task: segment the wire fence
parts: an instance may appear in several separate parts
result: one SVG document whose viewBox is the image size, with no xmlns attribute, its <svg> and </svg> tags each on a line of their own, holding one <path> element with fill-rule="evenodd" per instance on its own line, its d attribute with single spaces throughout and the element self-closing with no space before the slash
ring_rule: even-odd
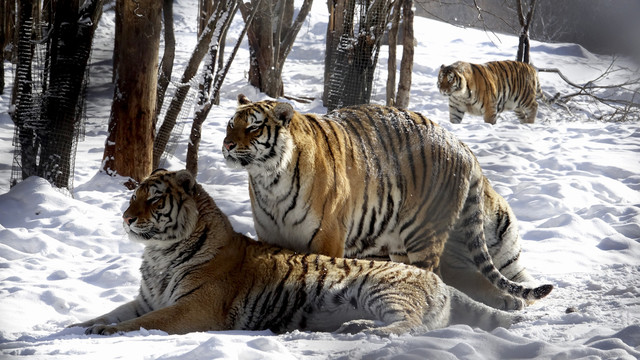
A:
<svg viewBox="0 0 640 360">
<path fill-rule="evenodd" d="M 66 188 L 71 192 L 73 188 L 73 176 L 75 165 L 75 155 L 77 148 L 77 142 L 84 139 L 86 114 L 85 95 L 89 77 L 89 67 L 85 69 L 84 79 L 80 87 L 77 101 L 70 101 L 64 98 L 64 94 L 58 94 L 51 90 L 51 71 L 48 47 L 46 42 L 21 42 L 21 46 L 32 46 L 30 64 L 24 64 L 16 70 L 16 79 L 18 87 L 15 109 L 12 115 L 15 125 L 13 144 L 14 148 L 10 179 L 10 185 L 13 186 L 30 176 L 41 176 L 48 179 L 59 178 L 59 174 L 67 174 L 66 184 L 56 184 L 61 188 Z M 51 126 L 50 114 L 46 110 L 47 102 L 57 102 L 59 107 L 70 106 L 76 107 L 70 112 L 75 114 L 75 119 L 72 127 Z M 31 22 L 26 22 L 25 27 L 31 28 Z"/>
</svg>

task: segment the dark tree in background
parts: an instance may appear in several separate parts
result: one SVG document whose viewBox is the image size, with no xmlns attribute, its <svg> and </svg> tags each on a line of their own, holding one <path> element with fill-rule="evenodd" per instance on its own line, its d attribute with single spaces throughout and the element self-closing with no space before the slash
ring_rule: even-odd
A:
<svg viewBox="0 0 640 360">
<path fill-rule="evenodd" d="M 518 18 L 521 29 L 519 36 L 519 42 L 517 55 L 515 60 L 521 62 L 530 63 L 529 54 L 530 50 L 529 33 L 529 29 L 532 22 L 534 12 L 536 4 L 536 0 L 529 0 L 526 13 L 523 8 L 523 0 L 518 0 L 517 3 Z"/>
<path fill-rule="evenodd" d="M 247 33 L 250 51 L 250 59 L 249 82 L 261 91 L 274 98 L 284 95 L 284 90 L 281 76 L 285 61 L 292 47 L 296 37 L 303 23 L 311 8 L 312 0 L 304 0 L 295 19 L 294 15 L 294 0 L 251 0 L 250 4 L 245 2 L 240 5 L 240 10 L 245 21 L 248 19 L 253 9 L 258 8 L 255 18 L 251 24 Z"/>
<path fill-rule="evenodd" d="M 75 150 L 82 117 L 87 64 L 90 56 L 93 37 L 102 9 L 102 0 L 88 1 L 81 6 L 78 1 L 65 1 L 45 2 L 24 0 L 18 2 L 18 49 L 16 77 L 14 95 L 15 111 L 12 115 L 16 128 L 16 136 L 19 149 L 14 164 L 18 164 L 22 179 L 32 175 L 43 177 L 58 187 L 71 188 Z M 13 178 L 12 183 L 17 182 L 18 178 Z"/>
<path fill-rule="evenodd" d="M 155 115 L 157 90 L 159 42 L 161 30 L 161 16 L 162 2 L 155 0 L 138 0 L 137 2 L 129 1 L 116 1 L 116 19 L 120 18 L 120 27 L 116 29 L 116 51 L 114 65 L 117 78 L 108 129 L 109 133 L 106 143 L 103 158 L 103 169 L 109 174 L 116 174 L 140 181 L 152 171 L 153 139 L 154 135 L 153 120 Z"/>
</svg>

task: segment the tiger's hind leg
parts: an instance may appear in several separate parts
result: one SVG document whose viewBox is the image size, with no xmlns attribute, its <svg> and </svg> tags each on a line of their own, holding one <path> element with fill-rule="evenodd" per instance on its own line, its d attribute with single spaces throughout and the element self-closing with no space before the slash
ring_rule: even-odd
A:
<svg viewBox="0 0 640 360">
<path fill-rule="evenodd" d="M 515 109 L 515 112 L 521 123 L 526 123 L 530 124 L 534 123 L 537 115 L 538 108 L 538 104 L 536 100 L 532 100 L 534 101 L 527 107 L 523 107 Z"/>
<path fill-rule="evenodd" d="M 405 239 L 405 244 L 407 252 L 407 260 L 405 263 L 439 274 L 440 259 L 444 250 L 445 244 L 448 238 L 448 234 L 444 228 L 438 233 L 431 235 L 420 237 L 413 241 L 406 241 L 410 239 Z"/>
</svg>

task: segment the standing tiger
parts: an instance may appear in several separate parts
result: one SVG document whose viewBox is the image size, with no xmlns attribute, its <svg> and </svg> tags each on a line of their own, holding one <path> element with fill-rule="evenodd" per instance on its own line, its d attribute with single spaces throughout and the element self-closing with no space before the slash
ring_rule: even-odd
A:
<svg viewBox="0 0 640 360">
<path fill-rule="evenodd" d="M 515 316 L 474 301 L 454 288 L 446 285 L 434 274 L 408 265 L 386 262 L 332 258 L 320 255 L 304 255 L 253 240 L 233 230 L 227 218 L 188 171 L 173 172 L 159 169 L 138 186 L 123 216 L 125 230 L 131 239 L 145 245 L 141 270 L 142 277 L 139 295 L 136 299 L 94 319 L 73 326 L 87 327 L 86 334 L 109 334 L 147 329 L 158 329 L 174 335 L 198 331 L 241 330 L 270 330 L 279 332 L 295 330 L 352 332 L 361 331 L 381 335 L 396 334 L 428 330 L 459 322 L 488 329 L 500 326 L 506 327 L 517 320 Z"/>
<path fill-rule="evenodd" d="M 450 123 L 460 123 L 465 113 L 483 116 L 486 123 L 495 124 L 498 113 L 507 110 L 514 110 L 521 123 L 534 123 L 537 114 L 538 104 L 536 97 L 543 97 L 536 70 L 533 66 L 526 63 L 514 61 L 496 61 L 483 64 L 475 64 L 459 61 L 448 66 L 442 65 L 439 72 L 437 85 L 441 94 L 449 98 Z"/>
<path fill-rule="evenodd" d="M 478 300 L 500 309 L 517 309 L 548 294 L 553 286 L 528 287 L 518 283 L 532 281 L 519 260 L 520 248 L 516 219 L 506 201 L 493 190 L 469 148 L 450 133 L 420 114 L 389 107 L 367 105 L 343 108 L 324 116 L 297 113 L 290 104 L 268 100 L 254 103 L 239 94 L 237 111 L 229 122 L 222 150 L 228 164 L 248 170 L 250 196 L 256 232 L 261 240 L 300 252 L 310 252 L 339 257 L 360 257 L 384 256 L 440 273 L 445 281 Z"/>
</svg>

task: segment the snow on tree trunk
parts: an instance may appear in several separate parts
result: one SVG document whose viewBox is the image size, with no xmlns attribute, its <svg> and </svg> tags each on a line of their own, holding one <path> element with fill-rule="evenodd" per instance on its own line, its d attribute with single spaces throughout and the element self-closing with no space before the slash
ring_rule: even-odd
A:
<svg viewBox="0 0 640 360">
<path fill-rule="evenodd" d="M 219 45 L 223 40 L 222 35 L 226 33 L 231 21 L 237 10 L 237 2 L 234 0 L 227 0 L 226 3 L 219 1 L 214 11 L 216 22 L 203 70 L 202 80 L 199 86 L 198 98 L 188 146 L 186 162 L 186 167 L 194 176 L 197 175 L 198 164 L 198 151 L 200 142 L 202 125 L 206 119 L 216 97 L 214 86 L 219 76 L 214 75 L 216 68 L 217 59 L 220 49 Z"/>
</svg>

